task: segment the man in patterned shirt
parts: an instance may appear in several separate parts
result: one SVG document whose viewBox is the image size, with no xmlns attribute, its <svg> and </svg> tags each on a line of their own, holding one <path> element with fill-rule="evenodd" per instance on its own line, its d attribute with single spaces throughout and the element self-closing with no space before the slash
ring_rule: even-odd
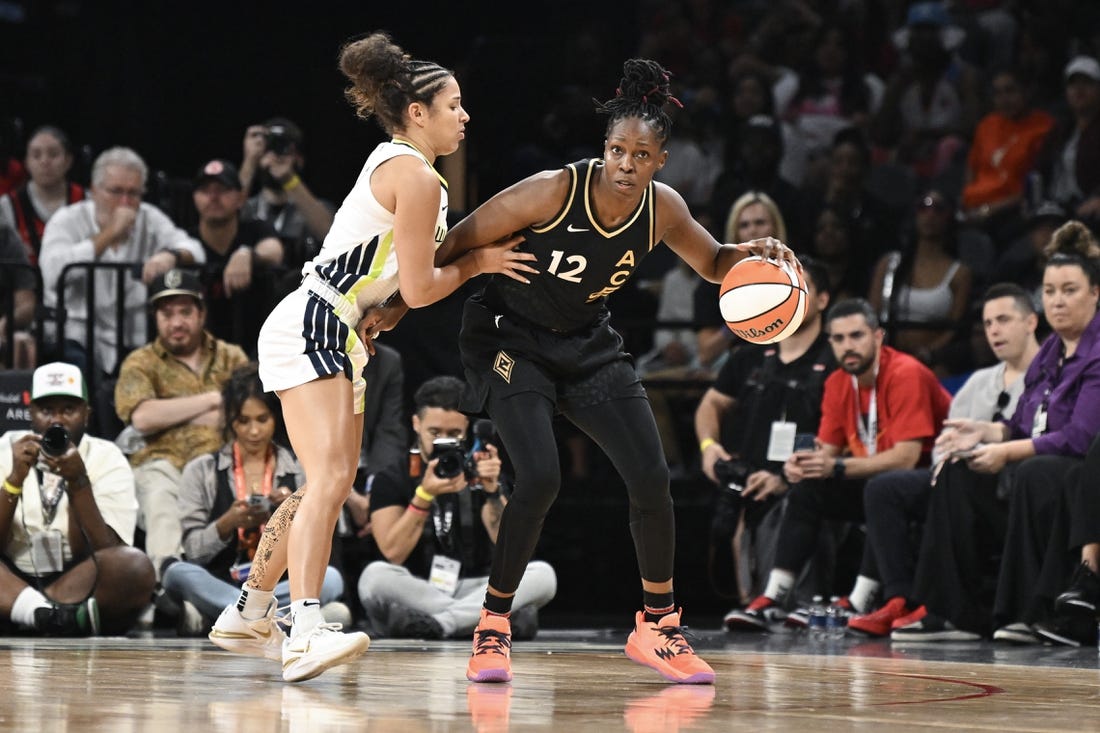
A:
<svg viewBox="0 0 1100 733">
<path fill-rule="evenodd" d="M 242 347 L 215 338 L 205 330 L 206 311 L 199 279 L 194 273 L 174 268 L 157 277 L 149 288 L 149 302 L 156 320 L 156 339 L 128 355 L 121 366 L 115 390 L 115 405 L 119 418 L 143 437 L 144 445 L 130 456 L 140 509 L 139 525 L 145 530 L 145 549 L 157 571 L 158 581 L 164 561 L 180 555 L 181 528 L 177 506 L 178 489 L 184 465 L 192 458 L 217 450 L 222 444 L 223 411 L 220 390 L 233 370 L 249 361 Z"/>
</svg>

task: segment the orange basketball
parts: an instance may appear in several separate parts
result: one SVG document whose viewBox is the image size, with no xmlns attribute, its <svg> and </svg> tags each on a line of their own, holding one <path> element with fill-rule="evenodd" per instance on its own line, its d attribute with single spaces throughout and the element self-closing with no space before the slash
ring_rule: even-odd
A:
<svg viewBox="0 0 1100 733">
<path fill-rule="evenodd" d="M 808 293 L 803 275 L 790 263 L 753 256 L 741 260 L 730 269 L 724 278 L 720 289 L 719 307 L 728 327 L 741 339 L 761 344 L 778 342 L 794 333 L 802 323 L 808 307 Z"/>
</svg>

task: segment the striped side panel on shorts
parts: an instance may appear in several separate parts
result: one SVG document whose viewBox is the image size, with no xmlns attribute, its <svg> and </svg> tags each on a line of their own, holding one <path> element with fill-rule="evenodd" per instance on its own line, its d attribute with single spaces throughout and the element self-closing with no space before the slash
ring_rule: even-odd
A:
<svg viewBox="0 0 1100 733">
<path fill-rule="evenodd" d="M 328 305 L 316 297 L 310 297 L 305 311 L 302 335 L 306 345 L 306 353 L 318 375 L 330 375 L 350 372 L 350 364 L 344 351 L 350 331 L 349 327 L 337 318 Z"/>
</svg>

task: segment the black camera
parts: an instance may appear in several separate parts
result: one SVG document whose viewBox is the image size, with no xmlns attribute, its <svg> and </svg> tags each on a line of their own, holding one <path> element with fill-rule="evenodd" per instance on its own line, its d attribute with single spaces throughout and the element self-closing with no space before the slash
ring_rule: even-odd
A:
<svg viewBox="0 0 1100 733">
<path fill-rule="evenodd" d="M 473 457 L 472 452 L 467 452 L 458 440 L 453 438 L 438 438 L 433 441 L 431 458 L 437 461 L 434 471 L 436 476 L 447 479 L 463 474 L 470 481 L 477 476 L 476 461 Z"/>
<path fill-rule="evenodd" d="M 294 145 L 294 141 L 286 127 L 279 125 L 273 125 L 265 129 L 265 144 L 266 150 L 278 155 L 286 155 Z"/>
<path fill-rule="evenodd" d="M 714 465 L 714 472 L 719 484 L 732 491 L 740 493 L 746 485 L 749 475 L 752 471 L 751 466 L 745 461 L 737 459 L 717 460 Z"/>
<path fill-rule="evenodd" d="M 486 443 L 490 442 L 493 434 L 492 421 L 481 419 L 475 421 L 472 432 L 473 438 L 472 444 L 467 450 L 459 440 L 452 438 L 438 438 L 433 441 L 431 459 L 437 460 L 435 471 L 436 476 L 447 479 L 463 474 L 469 482 L 477 478 L 477 461 L 473 454 L 483 450 Z"/>
<path fill-rule="evenodd" d="M 41 437 L 40 444 L 42 452 L 47 456 L 54 458 L 64 455 L 68 449 L 70 441 L 70 435 L 65 426 L 59 423 L 54 423 L 47 428 L 43 433 Z"/>
</svg>

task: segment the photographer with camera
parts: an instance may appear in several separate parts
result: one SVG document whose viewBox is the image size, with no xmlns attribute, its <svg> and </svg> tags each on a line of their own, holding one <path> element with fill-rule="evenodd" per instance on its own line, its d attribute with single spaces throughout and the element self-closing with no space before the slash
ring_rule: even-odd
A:
<svg viewBox="0 0 1100 733">
<path fill-rule="evenodd" d="M 358 582 L 359 596 L 374 630 L 386 636 L 433 639 L 463 638 L 472 634 L 478 622 L 489 579 L 492 548 L 496 540 L 501 514 L 507 499 L 501 479 L 501 459 L 492 439 L 491 423 L 479 420 L 470 436 L 470 421 L 458 408 L 466 384 L 453 376 L 429 378 L 415 393 L 412 426 L 416 441 L 410 466 L 396 466 L 376 474 L 371 486 L 371 518 L 375 540 L 385 560 L 371 563 L 364 570 Z M 555 570 L 545 562 L 533 561 L 528 564 L 516 593 L 512 627 L 515 638 L 532 638 L 537 630 L 537 610 L 553 599 L 557 584 Z"/>
<path fill-rule="evenodd" d="M 31 431 L 12 431 L 0 436 L 0 473 L 4 478 L 0 499 L 0 619 L 49 636 L 123 635 L 132 627 L 151 596 L 155 582 L 152 564 L 143 552 L 130 546 L 134 536 L 138 507 L 132 471 L 123 453 L 111 442 L 85 434 L 90 413 L 86 385 L 78 366 L 56 362 L 39 367 L 33 373 L 30 405 Z"/>
<path fill-rule="evenodd" d="M 304 472 L 291 451 L 283 445 L 286 441 L 277 395 L 263 390 L 254 362 L 233 371 L 221 392 L 225 415 L 223 435 L 225 441 L 219 450 L 191 459 L 183 470 L 179 496 L 179 513 L 182 530 L 183 560 L 167 565 L 161 582 L 167 595 L 183 607 L 176 628 L 181 637 L 204 634 L 224 607 L 234 603 L 247 576 L 263 530 L 274 510 L 305 482 Z M 350 610 L 340 600 L 345 586 L 340 572 L 330 565 L 326 569 L 321 592 L 322 614 L 328 622 L 351 623 Z M 271 658 L 281 660 L 282 633 L 273 633 L 265 646 Z M 273 602 L 284 606 L 290 603 L 289 580 L 276 585 Z"/>
<path fill-rule="evenodd" d="M 252 190 L 254 182 L 259 178 L 260 192 L 248 199 L 242 211 L 243 218 L 266 221 L 274 227 L 286 249 L 286 267 L 295 273 L 316 253 L 334 221 L 335 209 L 332 203 L 316 196 L 302 179 L 305 162 L 302 131 L 297 124 L 283 117 L 274 117 L 261 124 L 248 126 L 244 137 L 242 162 L 239 173 L 242 188 L 246 193 Z"/>
<path fill-rule="evenodd" d="M 811 257 L 801 257 L 808 292 L 808 309 L 802 324 L 793 335 L 777 344 L 759 345 L 745 344 L 732 352 L 695 411 L 695 427 L 701 450 L 701 469 L 717 486 L 712 517 L 709 559 L 711 581 L 717 589 L 725 587 L 725 578 L 732 573 L 735 589 L 719 594 L 747 598 L 761 592 L 764 578 L 754 568 L 769 568 L 774 555 L 778 518 L 788 486 L 782 474 L 782 462 L 794 447 L 795 434 L 815 433 L 820 419 L 820 406 L 824 380 L 836 367 L 836 361 L 822 328 L 822 312 L 829 305 L 828 275 L 822 265 Z M 743 522 L 744 533 L 737 532 Z"/>
</svg>

